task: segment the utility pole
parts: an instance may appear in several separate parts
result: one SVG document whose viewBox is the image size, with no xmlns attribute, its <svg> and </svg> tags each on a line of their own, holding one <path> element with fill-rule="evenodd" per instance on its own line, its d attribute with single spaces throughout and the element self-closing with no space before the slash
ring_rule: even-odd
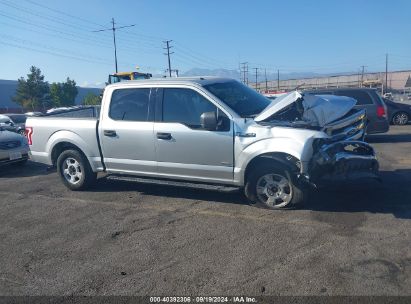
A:
<svg viewBox="0 0 411 304">
<path fill-rule="evenodd" d="M 268 85 L 267 78 L 266 68 L 264 69 L 265 75 L 265 90 L 267 93 L 268 89 Z"/>
<path fill-rule="evenodd" d="M 258 87 L 258 68 L 254 68 L 255 72 L 255 88 L 257 91 Z"/>
<path fill-rule="evenodd" d="M 115 22 L 113 17 L 112 20 L 112 28 L 99 30 L 93 31 L 94 32 L 112 31 L 113 35 L 114 48 L 115 66 L 115 70 L 117 74 L 118 71 L 117 55 L 116 38 L 116 30 L 124 28 L 131 27 L 135 26 L 135 24 L 118 27 L 115 26 Z"/>
<path fill-rule="evenodd" d="M 280 73 L 279 75 L 279 68 L 277 71 L 277 90 L 279 93 L 280 87 L 280 75 L 279 77 Z"/>
<path fill-rule="evenodd" d="M 386 61 L 385 76 L 385 94 L 388 90 L 388 54 L 386 54 Z"/>
<path fill-rule="evenodd" d="M 249 69 L 248 64 L 247 62 L 246 69 L 246 83 L 248 87 L 249 83 L 249 78 L 248 80 L 249 74 Z"/>
<path fill-rule="evenodd" d="M 171 69 L 170 55 L 174 53 L 175 52 L 171 52 L 170 54 L 170 48 L 171 48 L 173 47 L 168 44 L 173 41 L 171 40 L 167 40 L 162 42 L 166 43 L 166 47 L 164 49 L 168 50 L 167 51 L 167 53 L 163 55 L 167 55 L 168 57 L 168 65 L 169 77 L 171 77 L 172 70 Z"/>
<path fill-rule="evenodd" d="M 368 67 L 363 65 L 360 67 L 362 67 L 361 78 L 361 82 L 360 87 L 363 87 L 364 73 L 365 67 Z"/>
<path fill-rule="evenodd" d="M 243 65 L 242 66 L 242 71 L 241 71 L 243 74 L 243 83 L 248 85 L 248 62 L 243 62 L 239 64 Z"/>
</svg>

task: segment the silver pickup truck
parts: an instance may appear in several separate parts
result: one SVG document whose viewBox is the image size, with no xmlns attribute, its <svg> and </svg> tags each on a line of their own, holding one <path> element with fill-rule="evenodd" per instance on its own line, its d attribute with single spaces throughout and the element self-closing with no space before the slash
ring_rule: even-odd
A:
<svg viewBox="0 0 411 304">
<path fill-rule="evenodd" d="M 272 209 L 293 207 L 306 201 L 309 185 L 320 185 L 323 180 L 336 181 L 359 178 L 375 178 L 378 172 L 378 164 L 374 151 L 363 139 L 366 122 L 366 110 L 354 110 L 356 101 L 349 97 L 304 95 L 295 91 L 271 101 L 244 85 L 232 79 L 205 77 L 192 78 L 156 79 L 123 82 L 107 86 L 104 92 L 99 118 L 43 117 L 29 117 L 26 123 L 31 159 L 35 161 L 55 166 L 64 184 L 72 190 L 83 190 L 94 183 L 98 172 L 106 172 L 112 175 L 179 181 L 194 183 L 235 186 L 243 189 L 247 198 L 253 203 Z"/>
</svg>

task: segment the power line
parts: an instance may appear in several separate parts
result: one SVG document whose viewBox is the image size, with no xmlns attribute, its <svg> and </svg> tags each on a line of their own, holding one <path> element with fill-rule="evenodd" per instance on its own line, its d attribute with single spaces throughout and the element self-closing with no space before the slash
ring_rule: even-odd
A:
<svg viewBox="0 0 411 304">
<path fill-rule="evenodd" d="M 30 47 L 19 45 L 12 43 L 11 43 L 0 41 L 0 44 L 2 44 L 14 47 L 16 48 L 28 50 L 36 52 L 43 54 L 46 53 L 54 56 L 72 59 L 86 62 L 91 63 L 103 64 L 107 65 L 109 63 L 105 63 L 82 58 L 73 56 L 67 55 L 51 52 L 47 50 L 41 50 Z"/>
<path fill-rule="evenodd" d="M 171 71 L 171 66 L 170 55 L 174 53 L 175 52 L 171 52 L 170 54 L 170 49 L 173 47 L 168 44 L 173 41 L 171 40 L 167 40 L 162 42 L 166 43 L 166 47 L 164 49 L 168 50 L 166 51 L 168 52 L 164 55 L 167 55 L 168 59 L 168 67 L 169 75 L 171 78 L 172 69 Z"/>
<path fill-rule="evenodd" d="M 96 40 L 95 37 L 89 36 L 90 35 L 85 36 L 84 27 L 80 26 L 74 25 L 72 21 L 63 22 L 60 17 L 57 18 L 53 16 L 50 17 L 49 15 L 31 10 L 27 10 L 25 7 L 17 6 L 13 3 L 4 3 L 8 0 L 2 0 L 3 2 L 0 1 L 3 4 L 12 7 L 20 12 L 22 11 L 28 14 L 41 18 L 41 20 L 47 20 L 66 27 L 75 28 L 77 31 L 69 33 L 66 32 L 68 35 L 77 37 L 81 35 L 87 37 L 87 40 L 94 41 L 106 44 L 106 41 L 100 40 Z M 132 40 L 128 38 L 122 38 L 122 40 L 130 42 L 127 45 L 135 44 L 135 40 Z M 24 20 L 14 17 L 13 20 L 14 20 L 28 24 L 26 17 Z M 35 26 L 44 28 L 49 27 L 36 21 Z M 155 46 L 156 49 L 160 47 L 151 43 L 145 43 L 145 45 Z M 56 30 L 56 26 L 53 25 L 53 29 Z M 74 18 L 76 17 L 72 15 L 68 15 Z M 141 49 L 141 44 L 137 46 Z"/>
<path fill-rule="evenodd" d="M 74 56 L 78 56 L 84 58 L 88 58 L 94 60 L 98 60 L 102 61 L 107 62 L 107 60 L 103 58 L 87 55 L 89 54 L 80 53 L 72 51 L 68 51 L 65 49 L 56 48 L 56 47 L 40 43 L 27 40 L 12 36 L 3 34 L 0 34 L 0 37 L 2 37 L 6 39 L 11 40 L 15 42 L 26 44 L 30 44 L 39 47 L 44 48 L 48 50 L 53 50 L 59 52 L 68 53 L 73 55 Z"/>
<path fill-rule="evenodd" d="M 49 10 L 62 15 L 71 17 L 83 22 L 103 27 L 104 25 L 94 22 L 91 21 L 87 19 L 84 19 L 80 17 L 72 15 L 64 11 L 64 12 L 47 6 L 43 4 L 41 4 L 31 0 L 25 0 L 25 1 L 40 7 L 45 8 Z"/>
<path fill-rule="evenodd" d="M 117 53 L 116 38 L 116 30 L 118 30 L 124 28 L 131 27 L 135 26 L 135 24 L 122 26 L 118 27 L 115 27 L 115 22 L 113 17 L 112 20 L 112 28 L 108 29 L 104 29 L 92 31 L 95 32 L 102 32 L 109 31 L 111 30 L 113 34 L 114 49 L 115 65 L 115 70 L 117 74 L 118 72 Z"/>
</svg>

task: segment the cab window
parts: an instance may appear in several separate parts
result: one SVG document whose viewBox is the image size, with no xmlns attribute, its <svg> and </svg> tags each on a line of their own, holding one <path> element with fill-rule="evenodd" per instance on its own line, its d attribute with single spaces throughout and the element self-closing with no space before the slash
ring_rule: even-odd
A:
<svg viewBox="0 0 411 304">
<path fill-rule="evenodd" d="M 168 122 L 181 123 L 193 129 L 201 129 L 201 125 L 200 118 L 202 113 L 207 112 L 217 112 L 217 107 L 204 97 L 195 91 L 190 89 L 177 88 L 164 89 L 163 106 L 163 122 Z"/>
<path fill-rule="evenodd" d="M 119 89 L 114 91 L 112 95 L 111 100 L 109 112 L 109 117 L 114 120 L 133 121 L 149 121 L 149 115 L 150 93 L 150 88 L 134 88 L 132 89 Z"/>
</svg>

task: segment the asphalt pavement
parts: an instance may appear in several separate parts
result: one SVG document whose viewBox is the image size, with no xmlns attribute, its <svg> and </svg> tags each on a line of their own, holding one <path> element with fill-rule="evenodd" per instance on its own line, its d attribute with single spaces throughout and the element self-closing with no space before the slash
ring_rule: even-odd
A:
<svg viewBox="0 0 411 304">
<path fill-rule="evenodd" d="M 266 295 L 411 295 L 411 125 L 403 127 L 392 127 L 390 133 L 368 137 L 379 155 L 382 183 L 374 182 L 330 189 L 314 192 L 309 203 L 300 210 L 270 211 L 249 206 L 238 192 L 222 192 L 109 180 L 102 175 L 94 188 L 85 192 L 72 192 L 65 188 L 54 171 L 42 165 L 29 162 L 24 168 L 0 167 L 0 295 Z"/>
</svg>

